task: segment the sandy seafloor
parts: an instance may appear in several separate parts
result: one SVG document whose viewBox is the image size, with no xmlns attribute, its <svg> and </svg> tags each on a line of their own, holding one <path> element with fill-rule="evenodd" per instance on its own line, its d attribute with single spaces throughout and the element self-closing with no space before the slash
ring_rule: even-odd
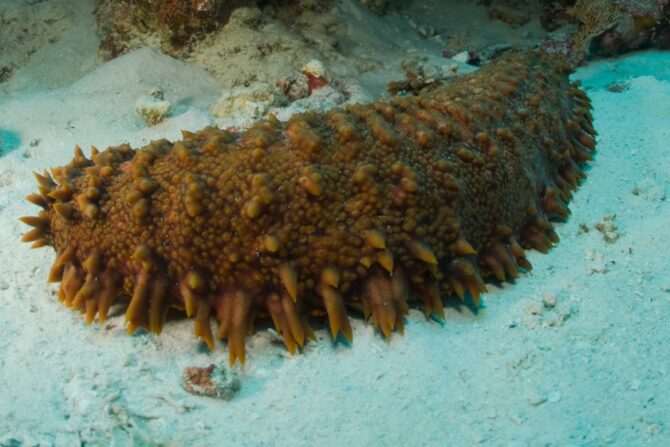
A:
<svg viewBox="0 0 670 447">
<path fill-rule="evenodd" d="M 670 53 L 646 52 L 589 64 L 576 72 L 593 101 L 599 153 L 588 169 L 588 177 L 571 202 L 572 218 L 556 227 L 562 242 L 547 255 L 529 253 L 534 269 L 513 283 L 490 284 L 480 313 L 450 306 L 444 325 L 426 319 L 421 311 L 412 310 L 406 320 L 406 331 L 387 342 L 361 319 L 353 319 L 354 345 L 333 344 L 324 327 L 317 329 L 318 342 L 308 343 L 300 356 L 289 356 L 274 331 L 265 329 L 247 340 L 247 365 L 240 370 L 241 391 L 229 402 L 187 394 L 179 384 L 184 367 L 227 363 L 227 349 L 222 342 L 212 354 L 192 336 L 192 321 L 170 321 L 159 338 L 144 332 L 128 337 L 120 310 L 103 326 L 87 326 L 81 317 L 56 302 L 56 286 L 45 283 L 54 254 L 50 249 L 33 250 L 18 241 L 27 228 L 16 219 L 37 212 L 23 197 L 37 188 L 31 172 L 68 162 L 75 144 L 100 147 L 127 142 L 137 146 L 159 138 L 177 139 L 181 129 L 195 130 L 214 121 L 209 109 L 221 92 L 216 82 L 200 69 L 171 60 L 151 50 L 142 50 L 98 68 L 74 83 L 55 89 L 25 88 L 0 96 L 0 125 L 3 153 L 0 165 L 0 446 L 161 445 L 307 446 L 418 445 L 576 445 L 670 445 L 670 205 L 667 198 L 670 175 Z M 136 98 L 158 84 L 176 107 L 168 120 L 148 129 L 134 111 Z"/>
</svg>

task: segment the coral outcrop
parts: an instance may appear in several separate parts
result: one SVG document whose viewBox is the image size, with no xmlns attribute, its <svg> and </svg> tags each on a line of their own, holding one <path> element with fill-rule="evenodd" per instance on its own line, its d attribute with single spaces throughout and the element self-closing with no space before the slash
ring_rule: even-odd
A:
<svg viewBox="0 0 670 447">
<path fill-rule="evenodd" d="M 422 89 L 420 94 L 396 97 L 389 101 L 297 115 L 283 123 L 271 117 L 240 133 L 213 128 L 183 133 L 183 141 L 158 140 L 136 150 L 124 145 L 93 151 L 89 160 L 78 147 L 70 164 L 36 175 L 40 189 L 27 199 L 42 208 L 38 215 L 20 219 L 34 228 L 22 237 L 34 247 L 52 246 L 58 254 L 47 280 L 60 283 L 59 301 L 85 315 L 86 322 L 105 321 L 113 301 L 125 302 L 128 332 L 141 328 L 160 334 L 170 307 L 194 319 L 196 335 L 213 349 L 216 339 L 227 339 L 230 363 L 245 361 L 245 340 L 257 318 L 270 318 L 292 353 L 313 336 L 308 319 L 326 317 L 333 338 L 353 339 L 348 312 L 359 312 L 388 338 L 394 330 L 403 331 L 404 316 L 413 302 L 422 305 L 427 317 L 444 318 L 443 299 L 453 295 L 477 305 L 487 278 L 503 281 L 531 268 L 524 250 L 547 251 L 558 239 L 550 221 L 568 218 L 567 203 L 584 174 L 579 165 L 590 160 L 595 147 L 589 100 L 581 89 L 567 80 L 570 67 L 555 57 L 534 52 L 508 54 L 471 75 Z"/>
<path fill-rule="evenodd" d="M 136 41 L 151 41 L 169 52 L 193 42 L 226 23 L 231 13 L 235 8 L 256 6 L 257 0 L 103 0 L 98 7 L 96 13 L 97 21 L 102 35 L 101 54 L 104 59 L 112 58 L 124 53 L 138 45 Z"/>
<path fill-rule="evenodd" d="M 554 3 L 545 6 L 545 11 L 552 11 L 544 16 L 543 25 L 550 30 L 557 28 L 561 22 L 564 24 L 573 21 L 577 23 L 577 27 L 571 34 L 560 33 L 543 41 L 540 46 L 546 50 L 566 56 L 571 62 L 576 64 L 595 56 L 612 56 L 633 50 L 649 47 L 666 48 L 670 47 L 670 0 L 613 0 L 578 0 L 574 2 L 564 2 L 569 4 L 562 9 Z"/>
</svg>

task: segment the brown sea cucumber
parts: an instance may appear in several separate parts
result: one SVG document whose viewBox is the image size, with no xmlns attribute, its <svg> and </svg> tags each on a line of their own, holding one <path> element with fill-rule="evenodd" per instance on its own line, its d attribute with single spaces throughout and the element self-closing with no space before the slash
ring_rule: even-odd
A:
<svg viewBox="0 0 670 447">
<path fill-rule="evenodd" d="M 538 52 L 511 53 L 474 73 L 408 96 L 395 97 L 389 101 L 297 115 L 283 124 L 272 117 L 239 134 L 214 128 L 184 133 L 182 142 L 155 141 L 136 151 L 125 145 L 93 151 L 89 161 L 78 147 L 71 163 L 37 176 L 40 191 L 27 198 L 44 209 L 37 216 L 20 219 L 35 228 L 22 236 L 35 247 L 54 246 L 58 255 L 47 279 L 60 283 L 59 300 L 84 314 L 88 322 L 105 321 L 112 302 L 122 296 L 130 297 L 125 314 L 129 333 L 141 327 L 160 334 L 169 307 L 180 309 L 195 320 L 195 334 L 213 349 L 215 338 L 227 338 L 230 363 L 245 359 L 244 340 L 257 317 L 270 317 L 291 353 L 313 336 L 307 317 L 327 316 L 333 338 L 353 339 L 346 309 L 362 312 L 386 337 L 403 327 L 403 318 L 412 302 L 421 303 L 427 316 L 444 317 L 442 299 L 454 294 L 476 305 L 485 287 L 482 278 L 507 279 L 531 268 L 523 249 L 548 250 L 558 239 L 550 221 L 569 217 L 566 203 L 584 175 L 579 165 L 591 159 L 595 144 L 589 100 L 579 86 L 568 82 L 569 65 Z M 213 314 L 220 325 L 215 335 L 209 323 Z"/>
</svg>

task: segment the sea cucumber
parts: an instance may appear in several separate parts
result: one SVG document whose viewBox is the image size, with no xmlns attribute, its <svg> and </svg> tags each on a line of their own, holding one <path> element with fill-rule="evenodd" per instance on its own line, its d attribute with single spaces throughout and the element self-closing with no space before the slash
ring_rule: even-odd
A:
<svg viewBox="0 0 670 447">
<path fill-rule="evenodd" d="M 195 133 L 183 131 L 183 141 L 156 140 L 136 151 L 126 144 L 93 152 L 90 160 L 76 146 L 74 159 L 67 165 L 36 175 L 40 190 L 26 198 L 44 210 L 20 220 L 34 228 L 22 237 L 34 247 L 53 246 L 58 254 L 47 280 L 61 283 L 58 296 L 65 305 L 80 310 L 88 322 L 104 322 L 114 300 L 126 296 L 126 326 L 131 333 L 140 328 L 160 334 L 169 308 L 180 310 L 195 320 L 195 334 L 213 350 L 215 338 L 227 340 L 230 364 L 245 361 L 245 336 L 252 331 L 255 318 L 270 317 L 291 354 L 314 336 L 307 319 L 326 316 L 333 338 L 353 339 L 347 311 L 359 312 L 388 338 L 394 330 L 402 331 L 409 304 L 420 303 L 428 317 L 444 318 L 443 300 L 453 294 L 477 306 L 487 278 L 503 281 L 531 268 L 523 250 L 531 248 L 546 252 L 558 239 L 550 221 L 568 218 L 567 202 L 585 174 L 579 166 L 591 159 L 596 145 L 589 100 L 577 84 L 568 82 L 569 64 L 536 51 L 509 54 L 474 73 L 409 95 L 367 105 L 353 105 L 323 113 L 303 113 L 283 123 L 271 116 L 241 133 L 208 127 Z M 216 335 L 210 323 L 212 315 L 219 323 Z"/>
</svg>

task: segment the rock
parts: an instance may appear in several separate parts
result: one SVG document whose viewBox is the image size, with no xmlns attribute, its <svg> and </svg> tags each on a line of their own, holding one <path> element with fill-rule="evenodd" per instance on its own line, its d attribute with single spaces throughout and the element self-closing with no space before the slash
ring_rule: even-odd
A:
<svg viewBox="0 0 670 447">
<path fill-rule="evenodd" d="M 139 46 L 138 42 L 158 44 L 162 50 L 169 53 L 171 49 L 177 49 L 193 43 L 226 23 L 234 9 L 241 7 L 253 7 L 257 4 L 256 0 L 196 0 L 192 1 L 172 0 L 103 0 L 96 10 L 96 18 L 100 30 L 101 40 L 99 55 L 104 59 L 111 59 Z"/>
<path fill-rule="evenodd" d="M 238 87 L 224 91 L 223 94 L 212 108 L 212 112 L 217 119 L 217 124 L 221 127 L 240 127 L 245 128 L 250 126 L 259 119 L 264 117 L 268 111 L 270 107 L 274 106 L 281 102 L 273 88 L 261 83 L 255 83 L 247 87 Z"/>
<path fill-rule="evenodd" d="M 187 367 L 182 375 L 182 385 L 185 390 L 190 393 L 196 395 L 211 397 L 223 400 L 230 400 L 240 388 L 240 383 L 239 378 L 235 372 L 226 368 L 210 364 L 207 368 L 195 367 Z"/>
</svg>

